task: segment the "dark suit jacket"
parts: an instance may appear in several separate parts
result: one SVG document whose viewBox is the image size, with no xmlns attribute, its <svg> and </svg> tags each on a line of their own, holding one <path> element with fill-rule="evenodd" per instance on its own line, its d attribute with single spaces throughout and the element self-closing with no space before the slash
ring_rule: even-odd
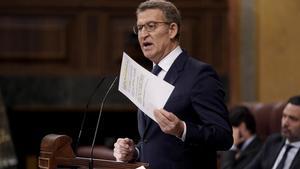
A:
<svg viewBox="0 0 300 169">
<path fill-rule="evenodd" d="M 239 152 L 239 154 L 238 158 L 235 157 L 237 153 L 237 151 L 231 151 L 231 150 L 223 152 L 221 160 L 221 169 L 244 169 L 253 159 L 259 151 L 262 145 L 262 144 L 261 140 L 257 137 L 255 137 L 251 143 L 243 150 Z"/>
<path fill-rule="evenodd" d="M 151 169 L 216 169 L 216 150 L 225 150 L 231 147 L 232 143 L 232 131 L 228 119 L 228 112 L 223 100 L 224 96 L 223 86 L 214 70 L 208 65 L 189 57 L 184 51 L 174 62 L 165 76 L 164 80 L 175 86 L 175 88 L 164 108 L 168 111 L 172 112 L 179 118 L 185 121 L 187 128 L 185 143 L 180 139 L 174 136 L 163 133 L 155 121 L 150 120 L 150 123 L 146 124 L 143 113 L 138 111 L 138 128 L 141 139 L 137 147 L 140 153 L 139 158 L 140 161 L 149 163 Z"/>
<path fill-rule="evenodd" d="M 285 143 L 285 138 L 284 138 L 279 134 L 275 134 L 273 135 L 272 135 L 268 138 L 260 151 L 251 163 L 247 167 L 247 169 L 271 169 L 273 166 L 280 151 L 282 147 Z M 299 169 L 300 167 L 300 152 L 298 151 L 294 159 L 290 168 L 291 169 Z"/>
</svg>

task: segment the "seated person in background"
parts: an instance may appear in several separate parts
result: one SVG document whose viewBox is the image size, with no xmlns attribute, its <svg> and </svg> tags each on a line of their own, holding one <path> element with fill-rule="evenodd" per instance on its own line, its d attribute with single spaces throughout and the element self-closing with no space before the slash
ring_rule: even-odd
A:
<svg viewBox="0 0 300 169">
<path fill-rule="evenodd" d="M 221 169 L 244 169 L 246 165 L 250 162 L 260 149 L 262 144 L 261 140 L 256 136 L 256 124 L 255 119 L 247 107 L 243 106 L 237 106 L 232 108 L 230 112 L 230 121 L 232 125 L 233 129 L 233 133 L 234 143 L 231 149 L 228 151 L 223 152 L 221 160 Z"/>
<path fill-rule="evenodd" d="M 281 121 L 281 134 L 274 134 L 269 137 L 266 141 L 262 148 L 257 155 L 250 164 L 245 168 L 250 169 L 300 169 L 300 155 L 299 151 L 300 143 L 300 94 L 299 96 L 295 96 L 289 99 L 287 104 L 284 109 Z"/>
</svg>

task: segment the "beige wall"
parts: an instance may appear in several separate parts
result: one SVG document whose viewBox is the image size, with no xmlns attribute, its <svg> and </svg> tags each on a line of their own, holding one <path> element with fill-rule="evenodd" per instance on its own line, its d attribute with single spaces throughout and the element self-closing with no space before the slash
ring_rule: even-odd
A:
<svg viewBox="0 0 300 169">
<path fill-rule="evenodd" d="M 285 100 L 289 97 L 296 94 L 300 94 L 300 0 L 256 0 L 257 6 L 257 63 L 257 79 L 257 96 L 258 101 L 269 102 L 280 100 Z"/>
</svg>

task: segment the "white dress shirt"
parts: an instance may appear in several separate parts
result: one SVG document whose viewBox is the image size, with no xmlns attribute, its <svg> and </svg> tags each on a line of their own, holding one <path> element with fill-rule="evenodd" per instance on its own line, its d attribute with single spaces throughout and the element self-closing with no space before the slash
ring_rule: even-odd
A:
<svg viewBox="0 0 300 169">
<path fill-rule="evenodd" d="M 289 151 L 287 155 L 287 156 L 284 167 L 283 169 L 289 169 L 296 155 L 299 150 L 300 146 L 300 141 L 295 142 L 291 143 L 287 140 L 286 141 L 286 142 L 284 146 L 282 147 L 280 152 L 272 168 L 272 169 L 276 169 L 276 168 L 278 165 L 283 156 L 284 153 L 286 149 L 286 145 L 289 144 L 293 146 Z"/>
</svg>

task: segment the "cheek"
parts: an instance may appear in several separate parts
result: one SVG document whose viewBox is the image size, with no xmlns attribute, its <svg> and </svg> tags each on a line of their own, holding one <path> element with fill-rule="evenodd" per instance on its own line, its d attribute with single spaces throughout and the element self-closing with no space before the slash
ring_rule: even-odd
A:
<svg viewBox="0 0 300 169">
<path fill-rule="evenodd" d="M 168 34 L 165 32 L 161 32 L 163 33 L 159 33 L 152 36 L 153 37 L 153 41 L 157 44 L 163 45 L 163 44 L 168 42 L 169 40 Z"/>
<path fill-rule="evenodd" d="M 156 46 L 161 44 L 162 39 L 163 38 L 159 37 L 159 35 L 154 35 L 153 38 L 153 42 Z"/>
<path fill-rule="evenodd" d="M 300 137 L 300 124 L 299 123 L 294 126 L 295 130 L 298 134 Z"/>
<path fill-rule="evenodd" d="M 141 48 L 142 45 L 141 44 L 142 40 L 138 35 L 138 41 Z"/>
<path fill-rule="evenodd" d="M 284 118 L 284 116 L 281 120 L 281 125 L 283 126 L 287 124 L 287 118 Z"/>
</svg>

